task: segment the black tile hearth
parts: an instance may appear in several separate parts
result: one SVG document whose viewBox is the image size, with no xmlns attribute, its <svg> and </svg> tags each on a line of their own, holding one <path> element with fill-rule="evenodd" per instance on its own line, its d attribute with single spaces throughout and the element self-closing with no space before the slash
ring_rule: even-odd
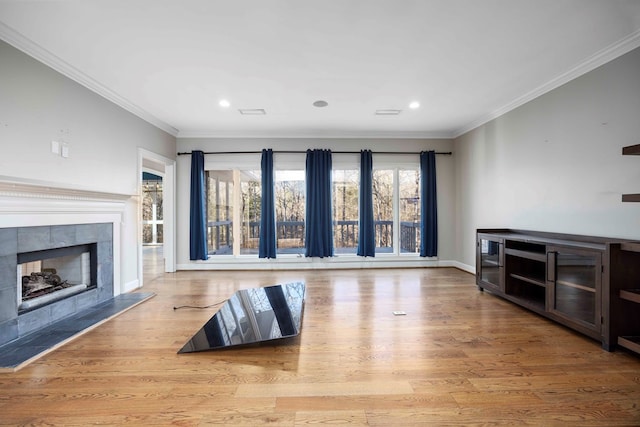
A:
<svg viewBox="0 0 640 427">
<path fill-rule="evenodd" d="M 90 329 L 139 304 L 154 296 L 154 293 L 130 293 L 120 295 L 90 308 L 58 321 L 35 332 L 0 346 L 0 371 L 16 371 L 36 359 L 44 353 L 56 348 L 75 336 Z"/>
</svg>

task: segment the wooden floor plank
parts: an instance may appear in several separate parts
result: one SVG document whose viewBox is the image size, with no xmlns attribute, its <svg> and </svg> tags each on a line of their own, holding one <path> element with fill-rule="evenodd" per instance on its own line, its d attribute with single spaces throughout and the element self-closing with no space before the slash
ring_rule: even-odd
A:
<svg viewBox="0 0 640 427">
<path fill-rule="evenodd" d="M 190 271 L 167 274 L 145 267 L 145 292 L 154 292 L 156 297 L 64 345 L 19 371 L 0 374 L 0 425 L 183 425 L 299 426 L 321 424 L 386 426 L 393 425 L 583 425 L 587 426 L 640 425 L 640 357 L 624 350 L 610 353 L 601 349 L 599 343 L 477 289 L 474 276 L 452 268 L 246 272 Z M 303 280 L 308 286 L 301 336 L 285 344 L 177 355 L 178 350 L 216 311 L 172 308 L 181 305 L 207 305 L 227 299 L 235 290 Z M 393 316 L 393 310 L 406 310 L 406 316 Z"/>
</svg>

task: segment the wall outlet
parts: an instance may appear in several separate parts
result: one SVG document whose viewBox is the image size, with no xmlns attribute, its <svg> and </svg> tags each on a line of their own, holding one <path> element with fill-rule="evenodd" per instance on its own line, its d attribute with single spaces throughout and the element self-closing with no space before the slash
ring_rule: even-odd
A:
<svg viewBox="0 0 640 427">
<path fill-rule="evenodd" d="M 68 158 L 69 156 L 69 145 L 66 143 L 62 143 L 61 148 L 61 156 L 64 158 Z"/>
<path fill-rule="evenodd" d="M 60 154 L 60 143 L 57 141 L 51 141 L 51 152 L 57 155 Z"/>
</svg>

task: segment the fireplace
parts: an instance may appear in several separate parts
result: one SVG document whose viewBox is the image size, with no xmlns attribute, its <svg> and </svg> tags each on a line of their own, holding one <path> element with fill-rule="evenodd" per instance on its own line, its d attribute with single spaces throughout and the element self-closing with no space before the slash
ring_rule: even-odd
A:
<svg viewBox="0 0 640 427">
<path fill-rule="evenodd" d="M 114 245 L 113 223 L 91 223 L 22 227 L 0 228 L 0 345 L 49 325 L 61 319 L 113 298 L 114 294 Z"/>
<path fill-rule="evenodd" d="M 96 271 L 97 267 L 97 244 L 93 243 L 17 254 L 17 279 L 18 314 L 97 287 Z"/>
</svg>

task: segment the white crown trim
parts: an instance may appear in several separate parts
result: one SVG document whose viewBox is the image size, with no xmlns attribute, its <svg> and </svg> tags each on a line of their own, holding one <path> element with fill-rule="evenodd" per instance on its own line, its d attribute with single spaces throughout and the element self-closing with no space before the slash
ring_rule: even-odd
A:
<svg viewBox="0 0 640 427">
<path fill-rule="evenodd" d="M 456 138 L 480 126 L 509 112 L 542 95 L 607 63 L 639 47 L 640 47 L 640 29 L 607 47 L 597 52 L 578 64 L 568 71 L 558 76 L 500 108 L 456 130 L 452 133 L 452 137 Z"/>
<path fill-rule="evenodd" d="M 151 124 L 175 137 L 178 133 L 178 129 L 171 126 L 165 122 L 150 114 L 146 111 L 125 98 L 119 95 L 102 84 L 84 73 L 54 54 L 0 21 L 0 38 L 16 48 L 87 88 L 92 91 Z"/>
<path fill-rule="evenodd" d="M 294 131 L 290 132 L 276 131 L 261 131 L 257 132 L 243 131 L 182 131 L 178 133 L 177 138 L 280 138 L 335 138 L 354 139 L 358 138 L 381 139 L 453 139 L 453 133 L 446 131 L 436 131 L 432 132 L 414 131 L 399 132 L 387 131 L 323 131 L 318 130 L 314 131 Z"/>
</svg>

